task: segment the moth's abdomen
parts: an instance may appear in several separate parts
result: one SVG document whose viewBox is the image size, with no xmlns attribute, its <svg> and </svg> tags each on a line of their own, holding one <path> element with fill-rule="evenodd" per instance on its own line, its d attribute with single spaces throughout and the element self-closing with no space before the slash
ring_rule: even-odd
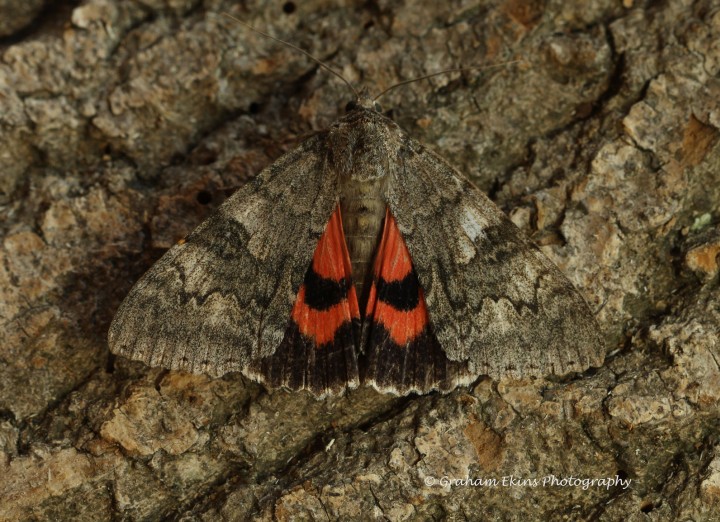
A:
<svg viewBox="0 0 720 522">
<path fill-rule="evenodd" d="M 367 296 L 372 278 L 372 266 L 375 250 L 378 243 L 385 214 L 386 204 L 383 196 L 386 178 L 376 178 L 368 180 L 357 180 L 346 178 L 342 180 L 340 203 L 344 231 L 352 267 L 352 278 L 358 297 L 361 314 L 364 314 Z"/>
</svg>

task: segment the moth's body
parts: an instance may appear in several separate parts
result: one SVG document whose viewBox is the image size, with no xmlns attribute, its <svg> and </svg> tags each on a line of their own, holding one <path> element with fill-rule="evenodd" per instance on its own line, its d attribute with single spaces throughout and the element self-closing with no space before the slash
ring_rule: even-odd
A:
<svg viewBox="0 0 720 522">
<path fill-rule="evenodd" d="M 352 279 L 358 295 L 360 312 L 364 316 L 372 273 L 371 269 L 376 248 L 379 242 L 387 205 L 386 200 L 389 166 L 388 161 L 397 151 L 389 150 L 387 133 L 395 131 L 402 132 L 394 124 L 389 128 L 386 119 L 373 110 L 366 101 L 364 110 L 355 111 L 328 129 L 328 141 L 338 153 L 329 155 L 326 167 L 335 171 L 339 182 L 338 194 L 344 232 L 352 268 Z"/>
<path fill-rule="evenodd" d="M 348 176 L 340 175 L 339 205 L 341 210 L 343 228 L 352 268 L 352 280 L 358 296 L 360 314 L 364 316 L 368 295 L 369 284 L 372 277 L 372 266 L 375 250 L 378 244 L 385 214 L 386 204 L 382 196 L 385 188 L 386 177 L 361 180 Z"/>
<path fill-rule="evenodd" d="M 317 396 L 343 392 L 362 383 L 398 394 L 452 389 L 484 375 L 521 377 L 565 374 L 601 364 L 604 354 L 603 342 L 587 304 L 560 271 L 526 238 L 494 204 L 437 155 L 413 140 L 393 122 L 375 110 L 373 102 L 360 98 L 343 118 L 276 161 L 235 194 L 180 244 L 173 247 L 132 289 L 118 311 L 108 334 L 112 351 L 157 366 L 221 375 L 234 370 L 274 387 L 311 390 Z"/>
</svg>

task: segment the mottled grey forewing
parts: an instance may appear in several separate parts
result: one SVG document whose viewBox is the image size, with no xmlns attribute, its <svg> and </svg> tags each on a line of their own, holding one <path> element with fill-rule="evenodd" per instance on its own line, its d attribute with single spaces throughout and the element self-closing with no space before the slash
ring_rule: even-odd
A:
<svg viewBox="0 0 720 522">
<path fill-rule="evenodd" d="M 313 251 L 337 202 L 337 177 L 325 169 L 324 136 L 318 135 L 310 139 L 263 171 L 251 182 L 239 190 L 180 244 L 174 246 L 138 281 L 120 306 L 109 331 L 109 347 L 115 353 L 156 366 L 218 375 L 239 370 L 262 380 L 261 376 L 253 375 L 258 359 L 272 355 L 283 340 L 296 293 L 310 263 Z"/>
<path fill-rule="evenodd" d="M 604 343 L 592 313 L 583 298 L 556 266 L 483 194 L 461 176 L 440 157 L 407 137 L 403 155 L 392 177 L 388 190 L 388 205 L 406 242 L 426 298 L 431 324 L 439 342 L 449 359 L 468 362 L 478 375 L 525 377 L 530 376 L 560 375 L 601 365 L 605 354 Z"/>
</svg>

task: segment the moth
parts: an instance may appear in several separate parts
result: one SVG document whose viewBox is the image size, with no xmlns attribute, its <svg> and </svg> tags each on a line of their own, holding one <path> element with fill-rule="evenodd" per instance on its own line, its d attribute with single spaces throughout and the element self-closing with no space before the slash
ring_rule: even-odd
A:
<svg viewBox="0 0 720 522">
<path fill-rule="evenodd" d="M 448 391 L 488 374 L 491 378 L 562 375 L 602 364 L 605 347 L 592 313 L 579 293 L 557 267 L 482 193 L 437 154 L 418 143 L 381 113 L 372 100 L 361 97 L 348 105 L 346 115 L 270 165 L 228 199 L 181 243 L 175 245 L 138 281 L 121 304 L 109 330 L 109 346 L 114 353 L 155 366 L 219 376 L 234 370 L 271 387 L 308 390 L 321 397 L 365 384 L 384 392 L 400 394 Z"/>
<path fill-rule="evenodd" d="M 234 371 L 274 388 L 307 389 L 319 398 L 364 385 L 395 394 L 446 392 L 488 374 L 491 378 L 562 375 L 601 365 L 605 354 L 604 343 L 589 307 L 567 278 L 486 196 L 434 152 L 422 146 L 382 113 L 375 101 L 359 93 L 341 75 L 306 52 L 235 19 L 256 32 L 298 50 L 344 81 L 356 94 L 343 117 L 270 165 L 223 203 L 216 212 L 168 252 L 136 283 L 119 307 L 107 335 L 111 352 L 155 366 L 219 376 Z"/>
</svg>

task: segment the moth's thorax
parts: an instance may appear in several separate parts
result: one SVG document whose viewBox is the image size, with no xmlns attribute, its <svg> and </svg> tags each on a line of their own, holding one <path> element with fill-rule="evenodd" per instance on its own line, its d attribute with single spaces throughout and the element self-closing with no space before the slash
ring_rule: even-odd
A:
<svg viewBox="0 0 720 522">
<path fill-rule="evenodd" d="M 364 310 L 371 281 L 371 271 L 374 253 L 378 243 L 385 214 L 385 196 L 391 165 L 396 165 L 400 130 L 395 123 L 374 111 L 361 107 L 339 120 L 329 131 L 329 160 L 339 179 L 339 196 L 344 232 L 352 266 L 352 276 L 358 296 L 361 314 Z"/>
<path fill-rule="evenodd" d="M 401 134 L 399 127 L 391 120 L 373 110 L 360 107 L 340 119 L 329 129 L 327 138 L 329 166 L 342 178 L 348 177 L 353 179 L 364 180 L 386 177 L 396 162 L 399 147 Z"/>
</svg>

